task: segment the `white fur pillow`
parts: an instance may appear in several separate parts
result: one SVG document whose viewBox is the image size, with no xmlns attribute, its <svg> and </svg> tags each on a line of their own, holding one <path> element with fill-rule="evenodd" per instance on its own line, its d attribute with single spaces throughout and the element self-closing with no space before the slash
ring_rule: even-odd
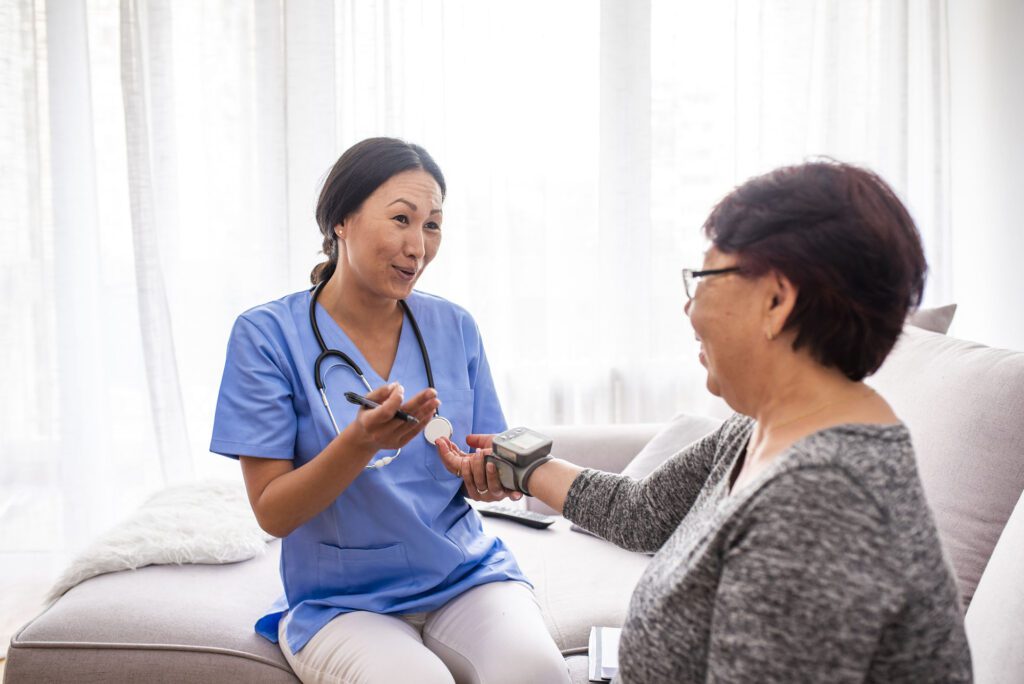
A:
<svg viewBox="0 0 1024 684">
<path fill-rule="evenodd" d="M 157 493 L 127 519 L 103 535 L 81 553 L 61 575 L 47 597 L 51 603 L 77 584 L 97 575 L 156 564 L 219 564 L 243 561 L 264 553 L 267 542 L 274 538 L 262 530 L 257 523 L 243 487 L 232 481 L 212 480 L 171 487 Z"/>
</svg>

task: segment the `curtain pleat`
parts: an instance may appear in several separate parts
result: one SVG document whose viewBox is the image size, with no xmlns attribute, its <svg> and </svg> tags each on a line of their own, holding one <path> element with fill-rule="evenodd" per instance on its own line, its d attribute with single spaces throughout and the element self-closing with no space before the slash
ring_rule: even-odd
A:
<svg viewBox="0 0 1024 684">
<path fill-rule="evenodd" d="M 157 195 L 173 192 L 172 187 L 156 187 L 151 144 L 151 119 L 147 105 L 146 56 L 143 51 L 142 26 L 139 0 L 121 0 L 120 7 L 122 92 L 123 93 L 132 235 L 139 316 L 154 431 L 164 483 L 171 484 L 191 480 L 193 471 L 193 461 L 184 414 L 175 349 L 175 338 L 165 289 L 157 208 L 172 203 L 158 201 Z M 173 169 L 168 169 L 162 178 L 173 179 Z M 177 226 L 168 224 L 167 229 L 174 230 Z M 157 47 L 167 44 L 159 40 Z"/>
<path fill-rule="evenodd" d="M 894 183 L 919 222 L 932 265 L 929 295 L 937 305 L 951 293 L 949 54 L 946 0 L 918 1 L 680 3 L 673 0 L 521 0 L 517 3 L 366 0 L 182 3 L 169 0 L 13 0 L 0 4 L 0 150 L 5 176 L 0 193 L 0 375 L 15 388 L 0 395 L 0 551 L 47 554 L 80 546 L 161 485 L 202 475 L 239 477 L 238 464 L 206 453 L 227 338 L 235 317 L 250 307 L 307 287 L 309 271 L 322 257 L 314 212 L 321 181 L 343 150 L 366 136 L 395 135 L 424 145 L 440 163 L 448 180 L 443 247 L 418 286 L 470 310 L 481 329 L 507 418 L 518 424 L 660 421 L 682 410 L 720 415 L 728 409 L 706 393 L 691 329 L 684 315 L 680 268 L 699 266 L 705 244 L 699 227 L 717 199 L 750 175 L 821 153 L 867 165 Z"/>
<path fill-rule="evenodd" d="M 62 514 L 62 535 L 50 543 L 78 546 L 105 520 L 108 513 L 105 502 L 93 500 L 94 492 L 103 490 L 109 447 L 107 430 L 109 396 L 103 373 L 102 297 L 100 287 L 99 236 L 90 74 L 85 1 L 47 2 L 46 18 L 52 197 L 54 253 L 55 257 L 53 299 L 56 327 L 55 351 L 56 363 L 57 434 L 54 451 Z"/>
</svg>

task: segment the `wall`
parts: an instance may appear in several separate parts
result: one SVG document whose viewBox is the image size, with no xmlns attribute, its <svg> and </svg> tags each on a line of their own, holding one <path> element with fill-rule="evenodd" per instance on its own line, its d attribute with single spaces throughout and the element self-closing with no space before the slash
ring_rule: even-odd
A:
<svg viewBox="0 0 1024 684">
<path fill-rule="evenodd" d="M 1024 3 L 1020 0 L 954 0 L 949 3 L 951 113 L 951 181 L 953 298 L 960 305 L 950 334 L 996 346 L 1024 351 L 1024 53 L 1018 40 L 1024 32 Z"/>
</svg>

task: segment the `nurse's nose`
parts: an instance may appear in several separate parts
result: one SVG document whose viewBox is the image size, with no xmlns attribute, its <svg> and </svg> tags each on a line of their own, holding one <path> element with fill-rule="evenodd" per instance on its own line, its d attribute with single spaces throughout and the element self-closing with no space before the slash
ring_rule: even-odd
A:
<svg viewBox="0 0 1024 684">
<path fill-rule="evenodd" d="M 422 229 L 419 231 L 408 231 L 405 246 L 405 251 L 406 255 L 418 259 L 422 259 L 425 254 L 425 240 Z"/>
</svg>

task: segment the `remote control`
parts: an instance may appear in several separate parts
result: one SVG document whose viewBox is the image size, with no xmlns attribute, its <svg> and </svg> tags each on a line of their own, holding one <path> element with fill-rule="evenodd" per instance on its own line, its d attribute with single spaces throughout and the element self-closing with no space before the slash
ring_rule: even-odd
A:
<svg viewBox="0 0 1024 684">
<path fill-rule="evenodd" d="M 502 502 L 493 502 L 487 503 L 475 502 L 474 507 L 481 515 L 506 519 L 534 528 L 540 529 L 548 527 L 556 521 L 555 517 L 542 514 L 524 509 L 517 508 Z"/>
</svg>

